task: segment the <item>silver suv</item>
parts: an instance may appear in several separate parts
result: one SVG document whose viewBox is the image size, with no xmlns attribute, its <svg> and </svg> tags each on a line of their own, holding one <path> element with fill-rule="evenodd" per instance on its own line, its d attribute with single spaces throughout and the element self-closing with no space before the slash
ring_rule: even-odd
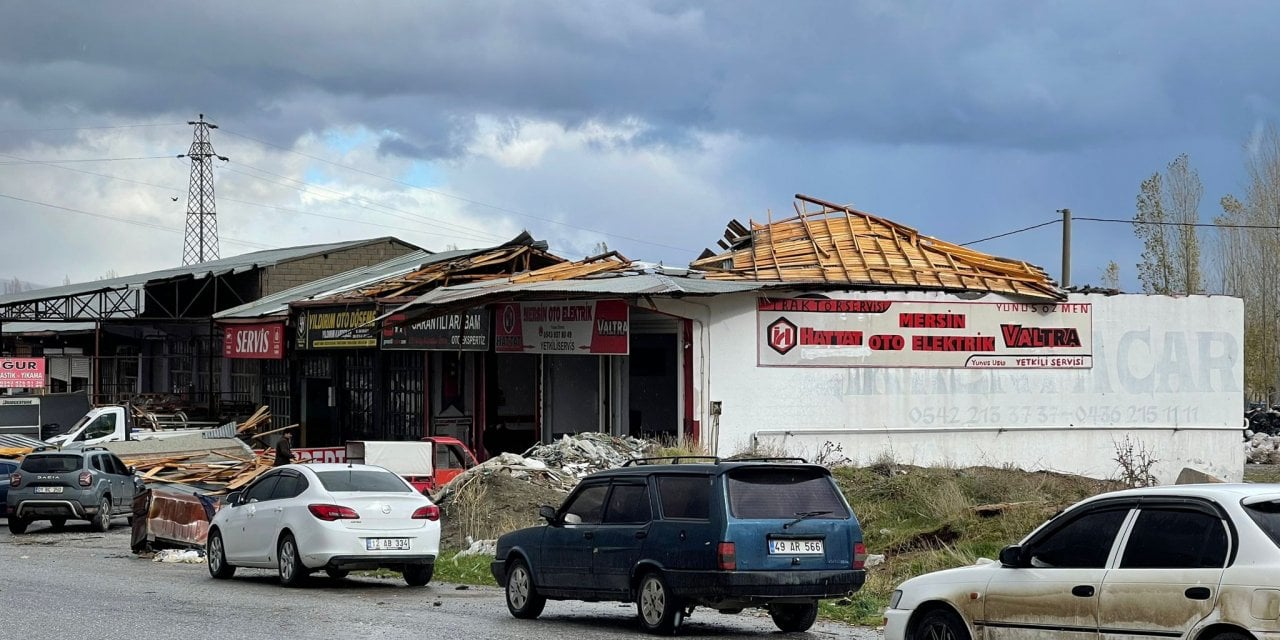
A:
<svg viewBox="0 0 1280 640">
<path fill-rule="evenodd" d="M 10 475 L 9 491 L 6 499 L 9 531 L 14 534 L 24 534 L 31 521 L 48 519 L 54 528 L 61 528 L 68 519 L 89 520 L 98 531 L 108 531 L 113 517 L 131 515 L 134 495 L 144 489 L 142 480 L 114 454 L 102 447 L 89 447 L 81 449 L 38 449 L 24 458 L 19 468 Z"/>
</svg>

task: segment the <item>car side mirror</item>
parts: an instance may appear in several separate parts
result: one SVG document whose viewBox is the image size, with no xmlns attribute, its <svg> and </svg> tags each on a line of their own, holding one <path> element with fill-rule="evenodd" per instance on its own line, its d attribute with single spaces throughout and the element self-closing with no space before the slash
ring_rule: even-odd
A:
<svg viewBox="0 0 1280 640">
<path fill-rule="evenodd" d="M 553 507 L 546 505 L 539 506 L 538 515 L 545 520 L 551 525 L 553 526 L 557 525 L 556 512 Z"/>
<path fill-rule="evenodd" d="M 133 475 L 137 472 L 136 471 L 135 467 L 132 466 L 128 466 L 130 467 L 127 467 L 127 472 L 129 475 Z"/>
<path fill-rule="evenodd" d="M 240 500 L 242 495 L 240 491 L 232 491 L 227 497 L 227 503 L 231 506 L 236 506 L 240 504 Z"/>
<path fill-rule="evenodd" d="M 999 560 L 1003 566 L 1010 567 L 1022 567 L 1026 566 L 1025 549 L 1019 545 L 1011 545 L 1002 549 L 999 555 Z"/>
</svg>

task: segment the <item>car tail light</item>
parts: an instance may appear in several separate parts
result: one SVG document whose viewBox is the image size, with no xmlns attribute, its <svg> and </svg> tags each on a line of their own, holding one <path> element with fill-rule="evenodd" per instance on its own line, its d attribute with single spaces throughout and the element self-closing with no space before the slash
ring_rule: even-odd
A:
<svg viewBox="0 0 1280 640">
<path fill-rule="evenodd" d="M 856 570 L 864 569 L 867 556 L 865 544 L 861 542 L 854 543 L 854 554 L 852 564 L 852 568 Z"/>
<path fill-rule="evenodd" d="M 428 505 L 430 506 L 419 507 L 412 515 L 412 519 L 424 519 L 432 521 L 436 521 L 440 519 L 440 508 L 435 505 Z"/>
<path fill-rule="evenodd" d="M 357 512 L 349 507 L 327 504 L 312 504 L 307 506 L 312 515 L 321 520 L 328 521 L 334 521 L 342 519 L 359 519 L 360 517 Z"/>
<path fill-rule="evenodd" d="M 92 475 L 89 471 L 84 471 L 79 474 L 78 481 L 79 485 L 83 487 L 89 487 L 92 483 Z"/>
<path fill-rule="evenodd" d="M 735 543 L 731 542 L 720 542 L 717 547 L 717 565 L 720 570 L 731 571 L 736 570 L 736 552 Z"/>
<path fill-rule="evenodd" d="M 10 479 L 9 483 L 11 487 L 18 487 L 21 482 L 21 475 L 22 474 L 15 472 L 10 475 Z"/>
</svg>

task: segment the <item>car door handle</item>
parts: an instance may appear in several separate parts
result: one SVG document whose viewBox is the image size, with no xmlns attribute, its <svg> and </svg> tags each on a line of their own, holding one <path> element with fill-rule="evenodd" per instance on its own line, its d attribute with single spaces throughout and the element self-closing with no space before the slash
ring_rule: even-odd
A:
<svg viewBox="0 0 1280 640">
<path fill-rule="evenodd" d="M 1095 592 L 1095 588 L 1091 585 L 1079 585 L 1072 588 L 1071 592 L 1073 596 L 1082 597 L 1092 597 Z"/>
<path fill-rule="evenodd" d="M 586 539 L 593 539 L 594 537 L 594 533 L 592 532 L 584 532 L 583 534 L 583 538 Z"/>
<path fill-rule="evenodd" d="M 1190 599 L 1197 600 L 1208 600 L 1211 596 L 1211 589 L 1204 587 L 1193 587 L 1186 589 L 1185 596 Z"/>
<path fill-rule="evenodd" d="M 643 539 L 647 537 L 647 532 L 645 531 L 636 531 L 634 535 L 635 539 Z"/>
</svg>

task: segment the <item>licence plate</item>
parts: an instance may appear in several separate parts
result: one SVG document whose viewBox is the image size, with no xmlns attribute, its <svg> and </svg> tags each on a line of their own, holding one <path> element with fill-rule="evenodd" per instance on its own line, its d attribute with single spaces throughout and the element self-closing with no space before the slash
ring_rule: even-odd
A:
<svg viewBox="0 0 1280 640">
<path fill-rule="evenodd" d="M 768 541 L 770 554 L 789 554 L 787 555 L 800 554 L 804 555 L 811 554 L 817 555 L 824 553 L 824 544 L 823 540 L 817 539 L 771 539 Z"/>
<path fill-rule="evenodd" d="M 371 551 L 378 550 L 406 550 L 410 549 L 410 539 L 406 538 L 370 538 L 366 540 L 366 549 Z"/>
<path fill-rule="evenodd" d="M 38 486 L 34 488 L 35 493 L 63 493 L 63 487 L 59 486 Z"/>
</svg>

